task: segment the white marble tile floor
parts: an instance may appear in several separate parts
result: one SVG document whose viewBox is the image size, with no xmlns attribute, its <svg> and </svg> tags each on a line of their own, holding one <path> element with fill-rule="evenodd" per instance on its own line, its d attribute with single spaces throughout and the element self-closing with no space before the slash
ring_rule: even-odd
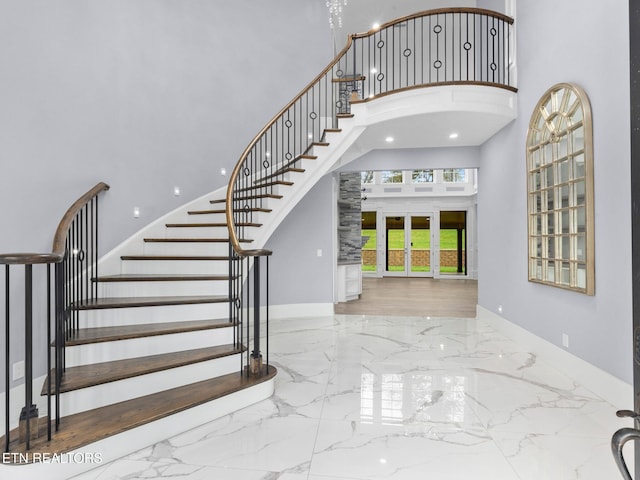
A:
<svg viewBox="0 0 640 480">
<path fill-rule="evenodd" d="M 614 431 L 630 423 L 615 417 L 616 408 L 510 340 L 479 319 L 417 318 L 335 315 L 331 317 L 275 320 L 271 324 L 270 361 L 279 369 L 274 397 L 84 474 L 74 480 L 148 479 L 159 478 L 242 480 L 578 480 L 614 480 L 620 478 L 610 452 L 609 441 Z"/>
</svg>

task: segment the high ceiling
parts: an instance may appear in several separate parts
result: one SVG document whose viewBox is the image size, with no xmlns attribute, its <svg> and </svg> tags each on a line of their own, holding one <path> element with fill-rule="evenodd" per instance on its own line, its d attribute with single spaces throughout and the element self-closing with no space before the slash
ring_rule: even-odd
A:
<svg viewBox="0 0 640 480">
<path fill-rule="evenodd" d="M 342 8 L 341 14 L 334 14 L 333 18 L 335 47 L 338 51 L 344 46 L 348 35 L 354 33 L 362 33 L 371 29 L 374 23 L 382 24 L 391 20 L 422 11 L 447 7 L 476 7 L 476 0 L 388 0 L 337 0 L 339 4 L 346 3 Z"/>
</svg>

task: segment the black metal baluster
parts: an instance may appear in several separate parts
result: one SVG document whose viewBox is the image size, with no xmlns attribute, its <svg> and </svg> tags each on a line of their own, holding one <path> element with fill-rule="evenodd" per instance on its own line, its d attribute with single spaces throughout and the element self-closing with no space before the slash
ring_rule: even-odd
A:
<svg viewBox="0 0 640 480">
<path fill-rule="evenodd" d="M 260 311 L 260 257 L 255 255 L 253 266 L 254 271 L 253 302 L 254 314 L 253 319 L 254 323 L 253 334 L 254 335 L 251 368 L 250 373 L 255 374 L 260 372 Z"/>
<path fill-rule="evenodd" d="M 85 205 L 83 215 L 83 210 L 80 211 L 81 226 L 84 227 L 84 235 L 81 235 L 81 248 L 80 250 L 82 271 L 80 279 L 84 279 L 84 288 L 81 288 L 83 300 L 90 298 L 90 285 L 91 279 L 88 262 L 90 262 L 89 251 L 89 235 L 88 230 L 89 226 L 88 215 L 88 205 Z"/>
<path fill-rule="evenodd" d="M 246 372 L 248 376 L 250 372 L 250 352 L 249 345 L 251 340 L 250 333 L 250 317 L 247 310 L 251 307 L 250 300 L 250 293 L 251 289 L 250 280 L 250 261 L 248 256 L 245 260 L 247 268 L 246 279 L 247 279 L 246 286 L 246 295 L 245 299 L 247 312 L 246 317 Z"/>
<path fill-rule="evenodd" d="M 9 453 L 10 414 L 9 416 L 10 404 L 10 267 L 8 263 L 5 266 L 5 444 L 4 451 Z"/>
<path fill-rule="evenodd" d="M 56 432 L 59 428 L 60 416 L 60 390 L 63 366 L 64 325 L 66 308 L 64 302 L 65 298 L 64 277 L 66 258 L 61 263 L 57 263 L 55 267 L 56 299 L 56 322 L 55 345 L 55 416 Z M 68 255 L 65 252 L 65 257 Z"/>
<path fill-rule="evenodd" d="M 33 267 L 30 263 L 25 266 L 25 403 L 26 425 L 26 451 L 30 450 L 31 430 L 31 418 L 33 395 L 32 393 L 33 383 L 32 347 L 33 349 L 32 340 L 33 304 L 32 305 L 33 283 Z"/>
<path fill-rule="evenodd" d="M 266 258 L 266 314 L 265 312 L 266 320 L 266 371 L 267 375 L 269 372 L 269 337 L 270 339 L 269 332 L 269 304 L 270 306 L 269 299 L 269 255 Z"/>
<path fill-rule="evenodd" d="M 52 373 L 51 364 L 51 347 L 52 343 L 51 328 L 51 323 L 52 319 L 51 314 L 51 264 L 47 264 L 46 268 L 47 280 L 47 337 L 45 350 L 47 353 L 47 440 L 51 442 L 51 377 Z"/>
<path fill-rule="evenodd" d="M 507 29 L 507 60 L 506 64 L 507 74 L 507 79 L 506 83 L 507 85 L 511 85 L 511 80 L 510 75 L 511 71 L 510 66 L 511 54 L 510 41 L 511 37 L 510 33 L 510 29 Z"/>
</svg>

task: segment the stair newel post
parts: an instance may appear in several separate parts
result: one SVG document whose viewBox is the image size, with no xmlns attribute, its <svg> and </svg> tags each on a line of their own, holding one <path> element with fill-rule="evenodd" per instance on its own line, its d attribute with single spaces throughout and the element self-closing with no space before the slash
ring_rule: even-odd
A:
<svg viewBox="0 0 640 480">
<path fill-rule="evenodd" d="M 262 356 L 260 352 L 260 256 L 255 256 L 253 264 L 254 275 L 253 302 L 253 319 L 254 323 L 253 328 L 253 350 L 251 354 L 250 369 L 250 374 L 253 376 L 261 374 Z"/>
<path fill-rule="evenodd" d="M 249 253 L 252 259 L 253 277 L 253 294 L 249 294 L 251 281 L 247 281 L 247 300 L 252 298 L 253 316 L 253 349 L 248 356 L 247 374 L 251 376 L 259 376 L 268 371 L 269 359 L 268 360 L 269 338 L 269 329 L 268 325 L 269 321 L 269 257 L 273 253 L 268 250 L 254 250 Z M 266 351 L 266 362 L 263 362 L 263 358 L 260 347 L 261 337 L 261 294 L 263 287 L 265 294 L 265 305 L 266 337 L 265 341 Z M 261 257 L 265 257 L 266 266 L 264 284 L 262 284 Z M 249 332 L 249 322 L 247 322 L 247 346 L 251 343 Z M 263 365 L 267 367 L 263 370 Z"/>
<path fill-rule="evenodd" d="M 250 330 L 250 323 L 249 312 L 251 292 L 250 271 L 250 264 L 249 257 L 244 257 L 244 261 L 246 262 L 246 277 L 247 281 L 246 288 L 246 298 L 242 300 L 244 302 L 242 310 L 243 310 L 243 318 L 245 315 L 244 309 L 245 311 L 244 305 L 246 305 L 246 347 L 247 351 L 246 358 L 246 371 L 248 376 L 250 373 L 250 361 L 251 355 L 249 349 L 249 345 L 251 341 Z"/>
<path fill-rule="evenodd" d="M 30 450 L 31 430 L 32 389 L 32 377 L 33 373 L 32 356 L 32 332 L 33 314 L 32 293 L 33 284 L 32 286 L 33 266 L 27 263 L 25 266 L 25 398 L 25 402 L 24 412 L 26 416 L 26 450 Z"/>
<path fill-rule="evenodd" d="M 4 452 L 9 452 L 9 431 L 10 426 L 9 422 L 10 398 L 10 379 L 9 375 L 10 357 L 10 267 L 7 263 L 5 266 L 5 443 Z"/>
<path fill-rule="evenodd" d="M 52 340 L 51 321 L 52 320 L 51 313 L 51 304 L 52 300 L 51 295 L 51 264 L 47 264 L 47 310 L 47 341 L 45 350 L 47 354 L 47 372 L 48 372 L 46 385 L 47 391 L 47 440 L 51 441 L 51 353 L 50 348 Z"/>
<path fill-rule="evenodd" d="M 60 389 L 63 367 L 62 358 L 64 342 L 64 318 L 65 314 L 64 299 L 64 279 L 65 261 L 55 264 L 55 324 L 54 347 L 54 361 L 55 365 L 54 369 L 55 373 L 54 383 L 55 405 L 55 423 L 56 431 L 59 431 L 60 411 Z"/>
</svg>

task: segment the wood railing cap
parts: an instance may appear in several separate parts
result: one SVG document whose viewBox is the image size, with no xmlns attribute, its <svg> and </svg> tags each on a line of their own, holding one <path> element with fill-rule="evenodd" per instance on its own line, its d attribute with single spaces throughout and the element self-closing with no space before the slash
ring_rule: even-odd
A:
<svg viewBox="0 0 640 480">
<path fill-rule="evenodd" d="M 5 254 L 0 254 L 0 264 L 6 265 L 47 264 L 60 262 L 63 258 L 51 253 L 9 253 Z"/>
<path fill-rule="evenodd" d="M 246 257 L 267 256 L 271 256 L 273 252 L 270 250 L 262 249 L 244 250 L 244 249 L 240 252 L 238 252 L 240 256 Z"/>
<path fill-rule="evenodd" d="M 109 190 L 110 186 L 104 182 L 100 182 L 77 200 L 74 203 L 67 211 L 60 222 L 55 233 L 52 249 L 52 253 L 12 253 L 0 254 L 0 264 L 8 265 L 17 264 L 43 264 L 58 263 L 63 261 L 65 253 L 65 246 L 69 229 L 73 220 L 78 212 L 93 198 L 103 191 Z"/>
<path fill-rule="evenodd" d="M 104 182 L 100 182 L 77 200 L 72 205 L 65 214 L 59 224 L 54 237 L 52 248 L 52 252 L 63 257 L 65 252 L 65 247 L 68 231 L 75 216 L 91 199 L 97 196 L 101 192 L 109 190 L 110 186 Z"/>
</svg>

